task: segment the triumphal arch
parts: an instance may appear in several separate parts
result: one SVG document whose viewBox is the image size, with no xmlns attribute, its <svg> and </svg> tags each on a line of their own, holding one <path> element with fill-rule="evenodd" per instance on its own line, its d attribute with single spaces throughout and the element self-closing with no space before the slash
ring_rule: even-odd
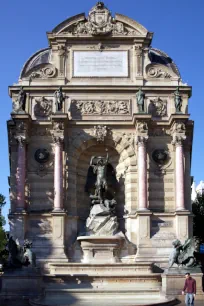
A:
<svg viewBox="0 0 204 306">
<path fill-rule="evenodd" d="M 9 88 L 9 94 L 14 104 L 8 126 L 10 169 L 10 196 L 11 206 L 9 216 L 12 236 L 22 242 L 26 239 L 32 241 L 38 266 L 47 278 L 48 284 L 53 276 L 78 275 L 92 276 L 93 281 L 90 285 L 94 288 L 106 288 L 106 283 L 114 289 L 119 281 L 126 291 L 126 283 L 123 279 L 125 274 L 130 288 L 138 282 L 137 274 L 144 273 L 143 286 L 154 288 L 153 297 L 159 287 L 161 274 L 152 274 L 152 264 L 160 271 L 166 268 L 173 240 L 178 239 L 183 242 L 192 235 L 192 220 L 190 194 L 191 176 L 190 178 L 193 123 L 189 118 L 188 109 L 188 100 L 191 95 L 191 87 L 183 83 L 177 66 L 169 56 L 161 50 L 151 47 L 153 33 L 137 22 L 121 14 L 112 15 L 102 2 L 98 2 L 87 14 L 79 14 L 64 21 L 47 34 L 49 46 L 34 53 L 23 66 L 18 82 Z M 104 278 L 108 275 L 105 284 L 97 279 Z M 108 281 L 111 275 L 112 281 Z"/>
</svg>

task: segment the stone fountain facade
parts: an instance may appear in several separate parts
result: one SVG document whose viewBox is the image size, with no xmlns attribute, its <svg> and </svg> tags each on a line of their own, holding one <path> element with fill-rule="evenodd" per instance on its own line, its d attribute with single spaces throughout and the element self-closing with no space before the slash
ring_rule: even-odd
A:
<svg viewBox="0 0 204 306">
<path fill-rule="evenodd" d="M 97 264 L 93 254 L 99 254 L 99 263 L 103 263 L 103 249 L 107 242 L 104 237 L 91 250 L 90 245 L 83 237 L 86 221 L 90 212 L 90 200 L 85 188 L 91 156 L 105 156 L 108 149 L 109 161 L 115 172 L 115 176 L 119 186 L 115 194 L 116 206 L 115 215 L 119 225 L 120 239 L 113 235 L 109 238 L 110 263 L 105 253 L 106 265 L 116 262 L 117 271 L 137 265 L 136 273 L 142 269 L 146 274 L 150 273 L 151 263 L 162 269 L 167 267 L 168 258 L 172 248 L 172 241 L 177 238 L 183 242 L 192 235 L 191 190 L 191 179 L 190 175 L 193 129 L 193 121 L 189 120 L 188 101 L 191 95 L 191 87 L 183 83 L 177 66 L 167 54 L 160 50 L 151 47 L 153 33 L 149 32 L 139 23 L 121 14 L 116 14 L 114 18 L 106 7 L 100 1 L 89 13 L 88 18 L 83 14 L 79 14 L 64 21 L 47 33 L 49 47 L 41 50 L 32 55 L 24 65 L 17 83 L 9 87 L 9 93 L 13 103 L 13 109 L 8 125 L 10 169 L 10 196 L 11 206 L 9 215 L 11 235 L 21 241 L 28 239 L 32 241 L 38 264 L 45 275 L 64 274 L 67 265 L 80 271 L 80 267 L 93 260 Z M 157 283 L 158 276 L 152 276 L 152 281 Z"/>
</svg>

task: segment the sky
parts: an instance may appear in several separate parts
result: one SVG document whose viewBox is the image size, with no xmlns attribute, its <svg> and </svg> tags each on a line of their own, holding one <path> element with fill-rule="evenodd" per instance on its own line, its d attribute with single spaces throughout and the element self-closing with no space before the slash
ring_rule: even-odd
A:
<svg viewBox="0 0 204 306">
<path fill-rule="evenodd" d="M 204 0 L 134 0 L 105 0 L 105 5 L 111 10 L 113 15 L 116 13 L 121 13 L 139 22 L 151 32 L 154 32 L 152 47 L 158 48 L 165 52 L 172 58 L 179 68 L 183 82 L 193 87 L 193 94 L 189 101 L 189 108 L 190 118 L 195 121 L 191 175 L 193 175 L 197 185 L 204 177 L 204 93 L 204 20 Z M 46 32 L 51 30 L 57 25 L 67 18 L 77 14 L 85 12 L 87 16 L 89 10 L 95 5 L 96 0 L 77 0 L 73 1 L 65 0 L 37 0 L 33 1 L 23 0 L 2 0 L 0 8 L 0 17 L 1 41 L 0 56 L 1 60 L 0 89 L 1 96 L 0 113 L 0 133 L 1 147 L 0 170 L 0 193 L 6 196 L 7 204 L 2 213 L 6 216 L 9 208 L 9 188 L 8 184 L 9 166 L 7 132 L 6 122 L 10 117 L 12 103 L 8 95 L 8 86 L 17 82 L 21 70 L 26 60 L 34 53 L 38 50 L 48 46 Z"/>
</svg>

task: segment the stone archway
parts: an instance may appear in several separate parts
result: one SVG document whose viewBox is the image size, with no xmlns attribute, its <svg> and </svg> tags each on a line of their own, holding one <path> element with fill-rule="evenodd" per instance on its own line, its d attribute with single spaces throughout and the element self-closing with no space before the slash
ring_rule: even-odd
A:
<svg viewBox="0 0 204 306">
<path fill-rule="evenodd" d="M 110 162 L 114 168 L 116 173 L 116 177 L 120 186 L 120 193 L 116 196 L 117 204 L 117 214 L 120 224 L 121 230 L 126 231 L 123 215 L 131 212 L 131 211 L 136 209 L 137 203 L 137 182 L 135 178 L 136 176 L 136 156 L 135 154 L 133 134 L 121 133 L 116 133 L 107 137 L 103 143 L 98 143 L 97 140 L 90 136 L 90 134 L 78 133 L 78 136 L 72 141 L 72 145 L 68 151 L 67 170 L 67 180 L 66 201 L 65 205 L 68 211 L 73 215 L 77 216 L 78 220 L 78 232 L 81 230 L 89 213 L 90 202 L 89 199 L 88 194 L 85 193 L 84 189 L 86 181 L 87 173 L 89 167 L 91 156 L 96 155 L 105 155 L 105 148 L 108 148 L 110 157 Z"/>
</svg>

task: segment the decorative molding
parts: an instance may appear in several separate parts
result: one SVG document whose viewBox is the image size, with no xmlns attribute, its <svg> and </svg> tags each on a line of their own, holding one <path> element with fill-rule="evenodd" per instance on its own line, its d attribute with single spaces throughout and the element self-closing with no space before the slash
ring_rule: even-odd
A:
<svg viewBox="0 0 204 306">
<path fill-rule="evenodd" d="M 94 126 L 93 134 L 95 137 L 98 143 L 99 142 L 104 142 L 104 140 L 107 135 L 107 127 L 102 125 L 97 125 L 99 126 Z"/>
<path fill-rule="evenodd" d="M 26 145 L 27 141 L 26 136 L 24 135 L 17 135 L 13 138 L 15 138 L 17 142 L 20 147 L 24 147 Z"/>
<path fill-rule="evenodd" d="M 147 77 L 152 78 L 160 78 L 169 79 L 173 77 L 173 75 L 168 72 L 168 69 L 159 65 L 155 65 L 149 64 L 151 65 L 147 65 L 146 70 Z"/>
<path fill-rule="evenodd" d="M 148 112 L 154 117 L 163 117 L 167 116 L 167 99 L 163 99 L 159 97 L 157 97 L 153 99 L 150 99 L 150 102 L 148 106 Z"/>
<path fill-rule="evenodd" d="M 148 138 L 148 136 L 136 136 L 136 143 L 138 146 L 142 146 L 146 145 Z"/>
<path fill-rule="evenodd" d="M 101 35 L 99 36 L 106 35 L 126 35 L 130 36 L 141 35 L 138 31 L 134 29 L 129 26 L 127 27 L 123 22 L 115 21 L 111 14 L 111 13 L 105 6 L 103 2 L 98 2 L 89 12 L 88 16 L 87 21 L 83 21 L 76 23 L 67 29 L 68 33 L 72 34 L 73 35 L 94 35 L 92 36 Z"/>
<path fill-rule="evenodd" d="M 71 110 L 75 111 L 74 110 L 82 115 L 127 115 L 131 114 L 130 107 L 130 100 L 72 100 L 71 103 Z"/>
<path fill-rule="evenodd" d="M 30 79 L 31 80 L 36 78 L 40 78 L 44 79 L 51 78 L 55 77 L 57 70 L 53 65 L 50 65 L 46 66 L 38 70 L 32 72 L 29 77 Z"/>
<path fill-rule="evenodd" d="M 137 132 L 144 134 L 144 133 L 148 133 L 148 126 L 146 122 L 138 122 L 137 125 Z"/>
<path fill-rule="evenodd" d="M 22 86 L 19 92 L 16 100 L 14 101 L 13 102 L 12 108 L 13 108 L 12 112 L 15 113 L 25 113 L 26 101 L 26 94 L 23 88 Z"/>
<path fill-rule="evenodd" d="M 52 109 L 52 105 L 53 101 L 44 97 L 38 97 L 40 98 L 35 98 L 36 103 L 34 107 L 34 113 L 35 117 L 40 117 L 44 118 L 45 117 L 49 117 L 51 115 Z"/>
</svg>

